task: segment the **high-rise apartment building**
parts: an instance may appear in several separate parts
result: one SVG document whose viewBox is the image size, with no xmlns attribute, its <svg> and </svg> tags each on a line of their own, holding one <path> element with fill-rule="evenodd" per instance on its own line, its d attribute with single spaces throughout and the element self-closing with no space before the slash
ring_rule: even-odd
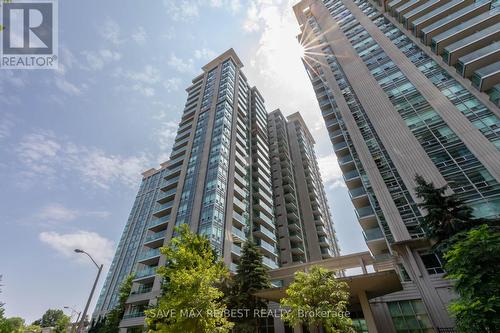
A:
<svg viewBox="0 0 500 333">
<path fill-rule="evenodd" d="M 314 140 L 299 112 L 285 118 L 279 109 L 270 113 L 268 126 L 271 149 L 271 163 L 273 178 L 275 212 L 278 230 L 281 266 L 302 263 L 308 261 L 316 261 L 340 255 L 331 216 L 319 170 L 314 150 Z"/>
<path fill-rule="evenodd" d="M 447 20 L 462 9 L 455 11 L 447 9 L 458 1 L 394 1 L 384 4 L 384 8 L 392 8 L 386 13 L 378 3 L 367 0 L 303 0 L 293 7 L 301 30 L 299 40 L 305 47 L 304 64 L 316 94 L 320 108 L 369 249 L 377 259 L 393 261 L 400 270 L 404 290 L 371 300 L 371 307 L 376 317 L 388 319 L 376 321 L 380 332 L 427 332 L 454 326 L 445 308 L 453 296 L 451 282 L 442 279 L 443 269 L 437 256 L 429 252 L 430 245 L 419 224 L 424 214 L 417 206 L 415 175 L 419 175 L 439 186 L 446 184 L 473 208 L 476 217 L 492 218 L 500 216 L 500 110 L 482 93 L 473 87 L 406 29 L 405 25 L 418 30 L 421 26 L 414 25 L 424 18 L 432 21 Z M 473 9 L 483 3 L 459 1 L 463 8 Z M 457 53 L 459 59 L 466 53 Z M 390 17 L 397 14 L 398 20 Z M 477 44 L 478 49 L 485 46 Z"/>
<path fill-rule="evenodd" d="M 142 244 L 160 240 L 147 236 L 149 226 L 152 226 L 153 214 L 159 198 L 160 188 L 163 178 L 166 174 L 166 168 L 162 168 L 158 170 L 151 169 L 143 173 L 143 178 L 119 243 L 114 257 L 92 317 L 96 318 L 105 314 L 117 306 L 119 291 L 122 281 L 133 272 L 142 248 Z"/>
<path fill-rule="evenodd" d="M 263 256 L 263 264 L 272 270 L 279 267 L 280 249 L 276 222 L 270 151 L 272 138 L 268 132 L 268 116 L 264 104 L 264 99 L 255 87 L 250 87 L 241 69 L 243 64 L 231 48 L 203 67 L 203 73 L 195 78 L 187 90 L 188 96 L 175 139 L 169 161 L 163 163 L 160 170 L 152 169 L 146 172 L 137 201 L 141 201 L 145 191 L 149 194 L 148 209 L 137 213 L 133 212 L 125 230 L 95 312 L 95 316 L 104 314 L 115 306 L 119 285 L 125 276 L 133 272 L 135 277 L 123 320 L 120 325 L 123 329 L 136 328 L 140 331 L 144 324 L 144 309 L 153 303 L 161 290 L 161 280 L 155 275 L 157 267 L 164 265 L 167 260 L 160 253 L 160 248 L 172 238 L 176 226 L 187 224 L 193 231 L 207 236 L 213 246 L 230 270 L 234 272 L 241 256 L 242 244 L 250 238 L 255 242 Z M 299 210 L 295 213 L 298 221 L 304 223 L 308 232 L 313 231 L 316 238 L 309 243 L 316 258 L 337 255 L 338 251 L 332 224 L 313 150 L 313 140 L 300 116 L 292 116 L 288 125 L 293 134 L 295 151 L 289 154 L 301 164 L 303 190 L 298 192 L 309 204 L 309 210 L 299 220 Z M 308 253 L 308 241 L 303 237 L 302 253 Z"/>
</svg>

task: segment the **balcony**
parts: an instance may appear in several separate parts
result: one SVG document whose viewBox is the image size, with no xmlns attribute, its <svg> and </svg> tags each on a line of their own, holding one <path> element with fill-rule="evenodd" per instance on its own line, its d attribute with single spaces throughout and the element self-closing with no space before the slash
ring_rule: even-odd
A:
<svg viewBox="0 0 500 333">
<path fill-rule="evenodd" d="M 162 246 L 165 238 L 165 232 L 157 232 L 159 233 L 154 233 L 150 235 L 147 236 L 144 241 L 144 245 L 152 248 L 156 248 Z"/>
<path fill-rule="evenodd" d="M 356 214 L 359 219 L 362 219 L 374 215 L 374 212 L 371 206 L 364 206 L 366 207 L 356 208 Z"/>
<path fill-rule="evenodd" d="M 347 172 L 343 174 L 344 179 L 346 182 L 359 178 L 360 176 L 357 170 L 354 170 Z"/>
<path fill-rule="evenodd" d="M 262 262 L 267 268 L 271 269 L 275 269 L 279 268 L 278 264 L 274 261 L 264 256 L 262 258 Z"/>
<path fill-rule="evenodd" d="M 276 242 L 276 235 L 271 231 L 265 227 L 261 225 L 259 225 L 254 228 L 254 235 L 255 235 L 268 241 L 272 242 Z"/>
<path fill-rule="evenodd" d="M 316 226 L 317 234 L 320 236 L 326 236 L 328 234 L 324 226 Z"/>
<path fill-rule="evenodd" d="M 349 154 L 338 158 L 338 162 L 340 166 L 343 166 L 351 163 L 354 162 L 352 155 Z"/>
<path fill-rule="evenodd" d="M 154 278 L 154 277 L 156 274 L 157 266 L 147 266 L 147 267 L 141 270 L 137 271 L 134 278 L 134 282 L 136 282 L 140 280 L 144 280 L 150 278 L 148 279 Z M 151 288 L 148 289 L 151 290 Z"/>
<path fill-rule="evenodd" d="M 351 190 L 349 190 L 349 194 L 352 200 L 353 199 L 357 198 L 363 196 L 367 195 L 365 190 L 364 187 L 360 186 L 362 187 L 355 188 Z"/>
<path fill-rule="evenodd" d="M 339 152 L 343 150 L 348 148 L 348 146 L 346 142 L 344 141 L 341 142 L 333 144 L 333 147 L 335 152 Z"/>
<path fill-rule="evenodd" d="M 291 247 L 291 252 L 296 255 L 304 255 L 305 253 L 304 248 L 302 244 L 298 244 L 296 245 Z"/>
<path fill-rule="evenodd" d="M 232 232 L 233 240 L 235 241 L 244 242 L 248 239 L 247 238 L 244 232 L 241 230 L 233 226 L 232 228 Z"/>
<path fill-rule="evenodd" d="M 169 190 L 173 188 L 177 187 L 178 181 L 179 181 L 179 177 L 174 177 L 176 178 L 171 178 L 167 180 L 164 181 L 162 185 L 162 189 L 165 190 Z"/>
<path fill-rule="evenodd" d="M 384 237 L 382 230 L 378 227 L 370 229 L 363 231 L 364 237 L 367 242 L 380 239 L 383 239 Z"/>
<path fill-rule="evenodd" d="M 162 190 L 158 196 L 158 202 L 162 203 L 166 201 L 173 200 L 177 191 L 177 189 L 175 188 L 164 192 Z"/>
<path fill-rule="evenodd" d="M 174 201 L 172 200 L 157 207 L 153 214 L 154 215 L 158 217 L 160 217 L 164 216 L 170 212 L 174 204 Z"/>
<path fill-rule="evenodd" d="M 303 236 L 301 232 L 299 231 L 290 231 L 289 234 L 289 238 L 291 242 L 302 242 L 303 240 Z"/>
<path fill-rule="evenodd" d="M 246 227 L 248 224 L 248 219 L 245 214 L 242 215 L 238 213 L 233 211 L 233 222 L 238 226 L 242 227 Z"/>
<path fill-rule="evenodd" d="M 242 213 L 246 211 L 246 206 L 242 201 L 235 197 L 233 197 L 233 205 L 236 211 L 241 214 Z"/>
<path fill-rule="evenodd" d="M 265 215 L 257 211 L 254 211 L 254 220 L 259 223 L 268 225 L 270 228 L 274 228 L 274 224 L 272 220 L 273 219 L 271 219 Z"/>
<path fill-rule="evenodd" d="M 141 253 L 138 258 L 138 262 L 146 265 L 150 265 L 158 262 L 160 255 L 160 249 L 159 248 L 146 251 Z"/>
<path fill-rule="evenodd" d="M 232 244 L 231 248 L 231 252 L 234 256 L 239 257 L 241 256 L 241 247 L 240 247 L 237 245 L 236 244 Z"/>
<path fill-rule="evenodd" d="M 261 239 L 260 239 L 255 243 L 257 243 L 257 247 L 258 245 L 262 251 L 263 250 L 266 254 L 274 256 L 276 256 L 276 250 L 274 246 Z"/>
<path fill-rule="evenodd" d="M 151 220 L 148 226 L 149 229 L 153 231 L 158 231 L 165 228 L 170 219 L 171 215 L 169 214 L 159 218 L 158 218 Z"/>
</svg>

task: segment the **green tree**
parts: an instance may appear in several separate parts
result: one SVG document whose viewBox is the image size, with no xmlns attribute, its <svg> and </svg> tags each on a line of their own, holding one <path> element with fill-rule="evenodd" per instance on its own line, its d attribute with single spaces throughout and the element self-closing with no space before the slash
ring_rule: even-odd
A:
<svg viewBox="0 0 500 333">
<path fill-rule="evenodd" d="M 327 332 L 338 333 L 347 333 L 355 332 L 352 326 L 352 321 L 347 315 L 347 308 L 350 296 L 347 283 L 343 282 L 337 280 L 334 272 L 318 266 L 311 266 L 309 272 L 296 272 L 294 279 L 286 291 L 286 297 L 281 300 L 281 306 L 288 310 L 282 315 L 283 320 L 293 326 L 305 324 L 311 328 L 315 328 L 319 331 L 325 328 Z"/>
<path fill-rule="evenodd" d="M 183 225 L 175 230 L 179 235 L 173 238 L 168 246 L 161 248 L 161 252 L 167 259 L 166 265 L 159 268 L 157 272 L 163 279 L 162 294 L 158 299 L 157 305 L 153 308 L 145 311 L 148 328 L 149 332 L 159 332 L 166 333 L 170 332 L 199 333 L 227 332 L 234 326 L 226 318 L 223 312 L 226 308 L 222 301 L 223 293 L 217 286 L 229 275 L 228 270 L 218 258 L 206 237 L 192 233 L 187 225 Z"/>
<path fill-rule="evenodd" d="M 229 299 L 230 308 L 235 309 L 246 309 L 247 316 L 240 318 L 235 318 L 235 322 L 234 332 L 243 333 L 250 333 L 259 332 L 259 325 L 260 319 L 254 316 L 254 309 L 266 309 L 268 303 L 252 295 L 257 291 L 271 287 L 267 268 L 262 263 L 262 257 L 256 245 L 252 241 L 248 241 L 243 245 L 242 252 L 238 268 L 231 287 Z"/>
<path fill-rule="evenodd" d="M 64 312 L 62 310 L 58 309 L 48 309 L 43 315 L 41 319 L 40 320 L 40 326 L 43 327 L 55 327 L 59 319 L 65 316 Z"/>
<path fill-rule="evenodd" d="M 17 317 L 11 317 L 9 318 L 4 320 L 4 321 L 1 328 L 0 327 L 0 332 L 4 333 L 24 333 L 24 327 L 25 321 L 23 318 Z"/>
<path fill-rule="evenodd" d="M 435 239 L 439 243 L 449 238 L 457 233 L 465 230 L 471 227 L 474 223 L 479 223 L 479 220 L 473 221 L 472 209 L 466 205 L 456 194 L 446 194 L 448 185 L 442 187 L 436 188 L 432 182 L 427 182 L 422 176 L 418 175 L 414 178 L 418 186 L 415 189 L 417 195 L 422 201 L 418 207 L 425 209 L 426 214 L 423 221 L 422 226 L 428 237 Z"/>
<path fill-rule="evenodd" d="M 130 295 L 132 286 L 132 282 L 134 278 L 134 275 L 130 275 L 125 278 L 120 287 L 119 293 L 119 297 L 117 306 L 108 313 L 105 318 L 102 328 L 94 332 L 105 333 L 119 333 L 119 324 L 125 312 L 126 300 Z"/>
<path fill-rule="evenodd" d="M 66 333 L 69 325 L 70 325 L 70 317 L 64 314 L 57 319 L 55 326 L 54 324 L 54 329 L 55 333 Z"/>
<path fill-rule="evenodd" d="M 30 325 L 25 327 L 25 332 L 41 333 L 42 329 L 39 325 L 32 324 Z"/>
<path fill-rule="evenodd" d="M 460 295 L 458 299 L 451 304 L 449 308 L 456 319 L 456 324 L 460 332 L 475 333 L 487 333 L 500 332 L 500 267 L 497 254 L 500 253 L 500 232 L 498 228 L 483 225 L 479 227 L 457 235 L 453 243 L 444 256 L 446 261 L 445 268 L 447 272 L 447 278 L 454 280 L 455 289 Z"/>
</svg>

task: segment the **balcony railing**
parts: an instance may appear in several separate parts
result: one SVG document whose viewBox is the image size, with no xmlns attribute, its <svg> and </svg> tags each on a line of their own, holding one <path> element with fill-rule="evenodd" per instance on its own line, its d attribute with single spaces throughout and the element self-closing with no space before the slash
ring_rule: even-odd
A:
<svg viewBox="0 0 500 333">
<path fill-rule="evenodd" d="M 145 277 L 155 275 L 156 273 L 157 266 L 148 266 L 147 268 L 140 270 L 135 274 L 135 277 L 136 279 Z"/>
<path fill-rule="evenodd" d="M 344 178 L 346 181 L 349 180 L 359 177 L 359 174 L 357 170 L 354 170 L 344 173 Z"/>
<path fill-rule="evenodd" d="M 382 230 L 378 227 L 370 229 L 364 231 L 365 240 L 368 241 L 377 240 L 375 239 L 380 239 L 384 238 L 384 236 Z"/>
<path fill-rule="evenodd" d="M 356 213 L 358 217 L 359 218 L 363 218 L 374 214 L 374 212 L 370 205 L 365 207 L 357 208 L 356 209 Z"/>
<path fill-rule="evenodd" d="M 366 194 L 366 192 L 364 188 L 362 187 L 357 187 L 359 188 L 354 188 L 356 189 L 349 190 L 349 193 L 352 199 L 353 198 L 358 197 L 362 195 Z"/>
<path fill-rule="evenodd" d="M 154 249 L 143 252 L 139 255 L 139 260 L 150 259 L 148 258 L 153 258 L 160 255 L 160 249 L 158 248 L 156 249 Z"/>
<path fill-rule="evenodd" d="M 262 257 L 262 263 L 266 266 L 271 269 L 275 269 L 279 268 L 278 264 L 274 261 L 266 257 Z"/>
</svg>

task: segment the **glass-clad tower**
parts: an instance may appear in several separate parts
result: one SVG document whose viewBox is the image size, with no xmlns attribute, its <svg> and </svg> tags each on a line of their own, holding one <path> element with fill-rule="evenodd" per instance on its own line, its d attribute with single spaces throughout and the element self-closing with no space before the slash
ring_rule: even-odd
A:
<svg viewBox="0 0 500 333">
<path fill-rule="evenodd" d="M 93 314 L 94 319 L 103 315 L 111 310 L 117 305 L 120 286 L 123 280 L 132 273 L 137 263 L 142 244 L 149 241 L 146 236 L 148 228 L 153 218 L 152 214 L 159 196 L 161 182 L 166 173 L 166 169 L 162 168 L 158 170 L 151 169 L 145 172 L 131 211 L 111 264 L 108 275 L 105 281 Z"/>
<path fill-rule="evenodd" d="M 242 244 L 251 238 L 256 244 L 263 256 L 263 264 L 270 269 L 278 268 L 280 254 L 275 209 L 270 150 L 272 138 L 269 133 L 269 117 L 264 105 L 264 100 L 256 87 L 250 87 L 242 70 L 242 62 L 231 48 L 203 67 L 203 73 L 195 78 L 187 89 L 187 99 L 169 160 L 163 164 L 159 170 L 152 169 L 146 172 L 137 201 L 143 200 L 144 192 L 149 193 L 148 209 L 137 213 L 133 210 L 134 219 L 127 224 L 95 312 L 95 316 L 102 315 L 113 308 L 116 303 L 119 285 L 125 276 L 133 272 L 135 276 L 123 319 L 120 324 L 121 330 L 134 329 L 141 331 L 144 324 L 144 309 L 155 302 L 161 291 L 161 280 L 155 274 L 158 267 L 164 265 L 167 260 L 160 253 L 160 248 L 172 238 L 176 226 L 187 224 L 193 231 L 207 236 L 214 248 L 231 271 L 235 271 L 241 256 Z M 310 190 L 305 197 L 317 218 L 316 225 L 312 218 L 307 222 L 319 237 L 317 241 L 317 251 L 324 249 L 325 255 L 334 256 L 338 254 L 333 228 L 313 150 L 313 140 L 300 117 L 300 124 L 293 128 L 297 133 L 297 145 L 304 156 L 299 158 L 312 167 L 303 172 Z M 323 228 L 316 228 L 321 217 L 324 224 Z M 302 251 L 308 251 L 306 242 Z M 128 265 L 121 264 L 124 259 Z"/>
<path fill-rule="evenodd" d="M 273 177 L 275 211 L 278 229 L 281 265 L 284 266 L 331 258 L 340 254 L 327 200 L 314 150 L 314 140 L 299 112 L 285 118 L 279 108 L 268 115 L 269 121 L 268 128 L 271 146 L 271 162 Z"/>
<path fill-rule="evenodd" d="M 413 329 L 417 332 L 430 332 L 434 329 L 452 327 L 453 323 L 447 314 L 446 307 L 452 297 L 450 282 L 442 279 L 443 271 L 439 258 L 428 252 L 430 246 L 420 226 L 423 213 L 417 206 L 418 201 L 414 191 L 417 173 L 438 186 L 446 184 L 472 207 L 477 217 L 494 218 L 500 216 L 500 111 L 492 102 L 442 61 L 429 49 L 423 46 L 405 27 L 412 20 L 395 20 L 377 3 L 366 0 L 304 0 L 293 7 L 301 30 L 299 40 L 305 47 L 304 64 L 311 81 L 339 163 L 369 249 L 378 260 L 395 262 L 400 269 L 404 290 L 370 301 L 375 315 L 393 320 L 377 323 L 381 332 L 405 332 Z M 436 8 L 451 1 L 404 1 L 400 4 L 410 10 Z M 393 1 L 386 6 L 394 5 L 399 1 Z"/>
</svg>

